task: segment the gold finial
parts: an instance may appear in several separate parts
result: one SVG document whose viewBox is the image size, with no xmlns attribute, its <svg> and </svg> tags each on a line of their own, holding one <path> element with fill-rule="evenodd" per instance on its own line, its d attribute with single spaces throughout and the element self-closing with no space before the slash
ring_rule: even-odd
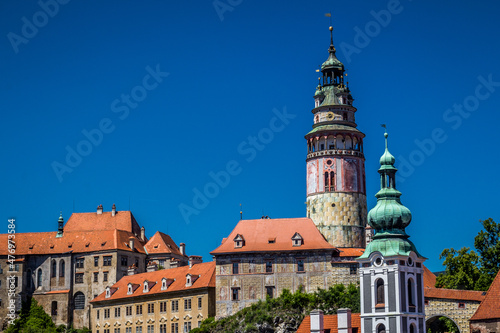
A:
<svg viewBox="0 0 500 333">
<path fill-rule="evenodd" d="M 329 28 L 330 31 L 333 31 L 333 27 L 331 25 Z"/>
</svg>

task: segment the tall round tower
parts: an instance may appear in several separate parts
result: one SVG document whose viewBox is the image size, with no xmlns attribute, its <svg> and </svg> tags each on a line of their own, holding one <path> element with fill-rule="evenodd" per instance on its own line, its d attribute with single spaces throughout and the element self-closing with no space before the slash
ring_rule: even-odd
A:
<svg viewBox="0 0 500 333">
<path fill-rule="evenodd" d="M 353 105 L 353 98 L 348 87 L 344 66 L 336 57 L 336 50 L 333 44 L 333 28 L 330 27 L 331 40 L 328 59 L 321 66 L 322 77 L 318 85 L 314 96 L 315 102 L 315 107 L 312 111 L 314 120 L 313 129 L 305 136 L 307 143 L 307 216 L 311 218 L 330 244 L 337 247 L 364 247 L 365 243 L 364 232 L 367 214 L 364 159 L 363 150 L 363 139 L 365 135 L 356 128 L 355 115 L 356 109 Z"/>
</svg>

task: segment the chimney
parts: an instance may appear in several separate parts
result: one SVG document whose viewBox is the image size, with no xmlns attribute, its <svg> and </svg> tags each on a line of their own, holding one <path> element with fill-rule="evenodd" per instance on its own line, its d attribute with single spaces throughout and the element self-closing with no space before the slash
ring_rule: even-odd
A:
<svg viewBox="0 0 500 333">
<path fill-rule="evenodd" d="M 149 262 L 147 265 L 147 272 L 151 272 L 156 271 L 158 270 L 158 266 L 156 262 Z"/>
<path fill-rule="evenodd" d="M 186 255 L 185 252 L 185 243 L 180 243 L 179 245 L 181 254 L 184 256 Z"/>
<path fill-rule="evenodd" d="M 133 265 L 129 267 L 127 271 L 127 275 L 133 275 L 138 273 L 138 270 L 134 263 Z"/>
<path fill-rule="evenodd" d="M 103 211 L 103 206 L 101 205 L 100 204 L 97 208 L 97 213 L 98 215 L 102 215 Z"/>
<path fill-rule="evenodd" d="M 312 333 L 324 333 L 324 324 L 323 311 L 318 309 L 316 309 L 310 312 L 310 326 L 311 324 L 310 331 Z"/>
<path fill-rule="evenodd" d="M 112 208 L 111 215 L 114 216 L 116 215 L 116 205 L 114 204 L 113 203 Z"/>
<path fill-rule="evenodd" d="M 337 313 L 338 325 L 338 333 L 352 333 L 351 316 L 351 309 L 347 308 L 340 308 L 342 309 L 338 309 Z"/>
<path fill-rule="evenodd" d="M 58 220 L 58 231 L 56 237 L 62 237 L 63 233 L 64 220 L 62 216 L 62 211 Z"/>
<path fill-rule="evenodd" d="M 188 261 L 190 269 L 193 265 L 198 264 L 203 262 L 202 258 L 203 257 L 199 256 L 191 255 L 193 256 L 189 256 Z"/>
<path fill-rule="evenodd" d="M 145 229 L 143 225 L 141 228 L 141 240 L 144 241 L 145 241 Z"/>
<path fill-rule="evenodd" d="M 135 240 L 134 237 L 130 236 L 129 239 L 129 246 L 132 251 L 134 251 L 134 244 Z"/>
</svg>

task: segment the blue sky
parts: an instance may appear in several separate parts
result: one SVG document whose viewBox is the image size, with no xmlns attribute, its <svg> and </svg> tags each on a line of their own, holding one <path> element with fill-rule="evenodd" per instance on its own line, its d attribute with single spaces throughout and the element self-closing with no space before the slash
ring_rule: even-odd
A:
<svg viewBox="0 0 500 333">
<path fill-rule="evenodd" d="M 493 218 L 499 222 L 497 166 L 499 162 L 498 135 L 500 88 L 498 3 L 494 1 L 471 1 L 439 2 L 423 0 L 379 1 L 250 1 L 244 0 L 196 1 L 62 1 L 4 1 L 0 2 L 0 89 L 1 111 L 0 216 L 6 224 L 9 217 L 17 218 L 17 232 L 56 230 L 60 210 L 67 221 L 72 212 L 93 212 L 100 203 L 107 212 L 115 202 L 119 211 L 130 209 L 150 237 L 157 229 L 170 234 L 177 243 L 186 242 L 188 254 L 202 255 L 205 260 L 238 223 L 241 202 L 244 218 L 305 216 L 305 168 L 306 146 L 304 136 L 312 126 L 313 95 L 317 84 L 316 68 L 326 59 L 329 40 L 327 12 L 333 11 L 334 37 L 338 57 L 346 65 L 357 112 L 358 128 L 366 134 L 365 144 L 368 208 L 373 208 L 379 184 L 378 161 L 384 147 L 382 123 L 388 124 L 390 150 L 401 170 L 397 188 L 403 192 L 402 201 L 413 212 L 413 220 L 407 231 L 433 271 L 443 269 L 438 258 L 443 248 L 473 246 L 473 238 L 480 229 L 479 219 Z M 205 191 L 207 186 L 211 198 L 193 203 L 196 191 Z M 281 121 L 278 132 L 266 130 L 276 116 Z M 260 135 L 264 142 L 250 150 L 252 138 Z M 189 206 L 191 215 L 182 217 L 181 208 Z M 219 185 L 214 186 L 213 175 L 219 175 Z M 230 171 L 228 178 L 220 176 L 222 170 Z"/>
</svg>

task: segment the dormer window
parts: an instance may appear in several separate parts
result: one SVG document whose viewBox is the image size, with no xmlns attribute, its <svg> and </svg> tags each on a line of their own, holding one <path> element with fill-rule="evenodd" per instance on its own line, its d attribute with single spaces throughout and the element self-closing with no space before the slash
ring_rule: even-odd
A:
<svg viewBox="0 0 500 333">
<path fill-rule="evenodd" d="M 149 283 L 146 279 L 146 281 L 144 281 L 144 285 L 143 292 L 145 293 L 149 292 Z"/>
<path fill-rule="evenodd" d="M 127 294 L 130 295 L 133 293 L 133 290 L 131 282 L 130 284 L 129 282 L 128 287 Z"/>
<path fill-rule="evenodd" d="M 237 234 L 235 238 L 233 239 L 234 243 L 234 248 L 241 248 L 245 245 L 245 241 L 242 235 L 238 234 Z"/>
<path fill-rule="evenodd" d="M 164 278 L 163 277 L 162 282 L 161 290 L 166 290 L 168 286 L 167 285 L 167 280 L 168 279 Z"/>
<path fill-rule="evenodd" d="M 292 246 L 299 246 L 303 245 L 303 239 L 301 235 L 297 232 L 296 232 L 292 238 Z"/>
<path fill-rule="evenodd" d="M 111 295 L 110 287 L 106 287 L 106 291 L 105 298 L 109 298 Z"/>
<path fill-rule="evenodd" d="M 192 286 L 192 278 L 191 274 L 187 274 L 186 277 L 186 287 L 188 287 Z"/>
</svg>

